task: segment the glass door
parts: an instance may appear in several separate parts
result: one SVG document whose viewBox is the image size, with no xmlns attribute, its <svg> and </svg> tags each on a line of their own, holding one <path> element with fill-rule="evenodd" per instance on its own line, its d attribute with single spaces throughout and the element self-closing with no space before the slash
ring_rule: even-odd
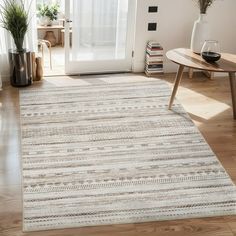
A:
<svg viewBox="0 0 236 236">
<path fill-rule="evenodd" d="M 132 63 L 132 51 L 134 35 L 135 4 L 135 0 L 71 0 L 66 2 L 65 8 L 66 12 L 65 35 L 65 69 L 67 74 L 99 73 L 108 72 L 131 71 Z"/>
</svg>

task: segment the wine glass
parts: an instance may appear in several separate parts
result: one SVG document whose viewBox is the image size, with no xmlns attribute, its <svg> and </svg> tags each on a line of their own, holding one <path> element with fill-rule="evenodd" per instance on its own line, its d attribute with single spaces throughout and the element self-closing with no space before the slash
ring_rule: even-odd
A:
<svg viewBox="0 0 236 236">
<path fill-rule="evenodd" d="M 221 57 L 220 50 L 219 42 L 215 40 L 206 40 L 204 43 L 204 44 L 201 51 L 201 55 L 204 60 L 211 63 L 214 62 L 218 61 Z"/>
</svg>

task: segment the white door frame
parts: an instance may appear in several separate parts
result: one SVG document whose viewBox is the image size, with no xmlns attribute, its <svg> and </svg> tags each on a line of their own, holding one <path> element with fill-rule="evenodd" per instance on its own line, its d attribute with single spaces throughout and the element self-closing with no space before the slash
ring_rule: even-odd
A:
<svg viewBox="0 0 236 236">
<path fill-rule="evenodd" d="M 65 9 L 66 22 L 65 25 L 65 35 L 64 33 L 65 41 L 65 73 L 69 75 L 78 74 L 90 74 L 101 73 L 124 72 L 128 72 L 132 71 L 133 59 L 133 55 L 135 35 L 136 6 L 137 0 L 128 0 L 129 4 L 128 15 L 127 36 L 126 49 L 126 58 L 121 60 L 104 60 L 98 61 L 98 60 L 93 63 L 93 61 L 70 61 L 70 35 L 69 30 L 70 23 L 69 25 L 70 20 L 69 15 L 70 17 L 70 0 L 66 0 Z M 104 64 L 106 65 L 104 68 Z M 95 66 L 96 63 L 96 68 Z"/>
</svg>

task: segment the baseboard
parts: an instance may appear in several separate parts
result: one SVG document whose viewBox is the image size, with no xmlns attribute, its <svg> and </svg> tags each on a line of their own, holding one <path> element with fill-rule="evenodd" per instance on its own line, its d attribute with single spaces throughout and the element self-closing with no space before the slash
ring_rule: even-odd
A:
<svg viewBox="0 0 236 236">
<path fill-rule="evenodd" d="M 164 65 L 163 63 L 164 69 L 164 73 L 176 73 L 178 68 L 178 65 L 170 61 L 164 61 Z M 133 64 L 132 71 L 136 73 L 144 72 L 145 65 L 145 61 L 140 61 L 138 62 L 134 62 Z M 185 68 L 185 71 L 187 71 L 187 68 Z"/>
<path fill-rule="evenodd" d="M 164 61 L 164 73 L 176 73 L 178 68 L 178 65 L 170 61 L 166 61 L 168 60 Z M 145 72 L 144 71 L 145 65 L 145 61 L 138 61 L 133 63 L 132 72 L 137 73 Z M 214 72 L 214 77 L 224 77 L 228 76 L 228 73 L 226 73 Z M 188 70 L 187 66 L 184 71 L 187 72 Z M 196 69 L 195 71 L 197 71 Z"/>
<path fill-rule="evenodd" d="M 134 61 L 132 65 L 132 72 L 137 73 L 139 73 L 144 72 L 145 62 L 144 61 L 140 61 L 136 62 Z"/>
</svg>

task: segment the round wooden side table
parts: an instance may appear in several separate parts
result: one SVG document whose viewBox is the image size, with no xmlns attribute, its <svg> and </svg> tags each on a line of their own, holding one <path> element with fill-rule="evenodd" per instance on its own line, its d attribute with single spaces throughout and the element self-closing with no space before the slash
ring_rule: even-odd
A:
<svg viewBox="0 0 236 236">
<path fill-rule="evenodd" d="M 230 84 L 231 89 L 232 103 L 234 119 L 236 119 L 236 79 L 235 75 L 236 69 L 236 55 L 225 53 L 220 54 L 222 55 L 220 60 L 214 63 L 209 63 L 204 60 L 200 55 L 194 53 L 189 49 L 181 48 L 177 48 L 179 49 L 175 49 L 168 51 L 166 55 L 168 59 L 179 65 L 179 68 L 176 77 L 172 94 L 170 100 L 169 105 L 169 109 L 171 109 L 172 105 L 180 83 L 183 73 L 185 67 L 204 71 L 228 73 L 229 74 Z"/>
</svg>

